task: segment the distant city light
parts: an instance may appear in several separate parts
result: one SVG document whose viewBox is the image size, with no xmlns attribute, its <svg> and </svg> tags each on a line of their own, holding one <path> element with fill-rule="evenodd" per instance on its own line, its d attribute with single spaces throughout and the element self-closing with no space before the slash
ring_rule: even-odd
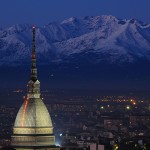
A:
<svg viewBox="0 0 150 150">
<path fill-rule="evenodd" d="M 101 106 L 101 109 L 104 109 L 104 106 Z"/>
<path fill-rule="evenodd" d="M 58 141 L 56 141 L 55 145 L 60 147 L 60 145 Z"/>
<path fill-rule="evenodd" d="M 114 145 L 114 150 L 118 150 L 119 148 L 117 144 Z"/>
<path fill-rule="evenodd" d="M 130 102 L 133 102 L 135 100 L 131 99 Z"/>
<path fill-rule="evenodd" d="M 134 103 L 133 101 L 133 105 L 136 105 L 135 101 Z"/>
<path fill-rule="evenodd" d="M 60 148 L 60 144 L 56 143 L 56 146 L 59 146 Z"/>
<path fill-rule="evenodd" d="M 130 106 L 126 106 L 126 109 L 129 110 L 130 110 Z"/>
</svg>

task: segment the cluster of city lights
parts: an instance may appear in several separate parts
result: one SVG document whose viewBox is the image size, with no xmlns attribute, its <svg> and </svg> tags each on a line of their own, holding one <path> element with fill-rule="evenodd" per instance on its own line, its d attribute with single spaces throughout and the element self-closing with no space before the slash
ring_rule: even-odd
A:
<svg viewBox="0 0 150 150">
<path fill-rule="evenodd" d="M 132 105 L 136 105 L 136 101 L 132 99 L 130 101 Z"/>
</svg>

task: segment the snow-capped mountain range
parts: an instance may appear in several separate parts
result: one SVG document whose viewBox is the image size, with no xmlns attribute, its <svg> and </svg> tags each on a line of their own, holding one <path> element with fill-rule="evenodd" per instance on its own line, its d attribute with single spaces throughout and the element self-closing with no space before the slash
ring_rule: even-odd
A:
<svg viewBox="0 0 150 150">
<path fill-rule="evenodd" d="M 103 62 L 106 62 L 110 64 L 123 63 L 133 63 L 141 60 L 150 61 L 150 24 L 145 24 L 139 21 L 133 19 L 129 20 L 123 19 L 118 19 L 113 16 L 109 16 L 104 15 L 100 16 L 88 16 L 81 18 L 77 18 L 73 17 L 58 23 L 50 23 L 42 27 L 36 27 L 36 47 L 38 60 L 42 64 L 57 63 L 68 63 L 72 62 L 76 63 L 81 62 L 95 64 Z M 24 24 L 20 25 L 15 25 L 4 29 L 0 29 L 0 65 L 19 65 L 29 63 L 30 59 L 32 35 L 32 25 Z"/>
</svg>

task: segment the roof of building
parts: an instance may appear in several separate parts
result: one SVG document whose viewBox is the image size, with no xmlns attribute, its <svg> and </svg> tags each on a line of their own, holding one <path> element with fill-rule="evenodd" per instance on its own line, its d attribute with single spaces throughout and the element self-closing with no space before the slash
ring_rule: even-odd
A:
<svg viewBox="0 0 150 150">
<path fill-rule="evenodd" d="M 26 99 L 24 103 L 22 105 L 17 115 L 15 122 L 14 127 L 52 127 L 52 122 L 48 111 L 45 105 L 41 99 L 39 98 L 31 98 L 33 99 L 29 98 L 31 99 Z"/>
</svg>

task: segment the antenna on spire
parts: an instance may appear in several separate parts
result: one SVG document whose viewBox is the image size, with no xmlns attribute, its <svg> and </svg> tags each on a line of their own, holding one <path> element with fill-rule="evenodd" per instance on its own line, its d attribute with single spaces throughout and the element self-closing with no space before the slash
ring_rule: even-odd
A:
<svg viewBox="0 0 150 150">
<path fill-rule="evenodd" d="M 35 25 L 33 25 L 32 28 L 32 54 L 34 50 L 35 52 Z"/>
<path fill-rule="evenodd" d="M 37 74 L 36 61 L 36 53 L 35 40 L 35 25 L 33 25 L 32 28 L 32 60 L 31 73 L 31 80 L 35 82 L 37 79 Z"/>
<path fill-rule="evenodd" d="M 32 28 L 35 28 L 35 25 L 33 23 Z"/>
<path fill-rule="evenodd" d="M 34 98 L 32 97 L 36 98 L 40 98 L 40 83 L 37 78 L 37 74 L 36 59 L 36 53 L 35 38 L 36 40 L 35 35 L 36 33 L 35 26 L 32 26 L 32 47 L 31 62 L 31 68 L 30 81 L 28 83 L 28 97 L 30 98 Z"/>
</svg>

